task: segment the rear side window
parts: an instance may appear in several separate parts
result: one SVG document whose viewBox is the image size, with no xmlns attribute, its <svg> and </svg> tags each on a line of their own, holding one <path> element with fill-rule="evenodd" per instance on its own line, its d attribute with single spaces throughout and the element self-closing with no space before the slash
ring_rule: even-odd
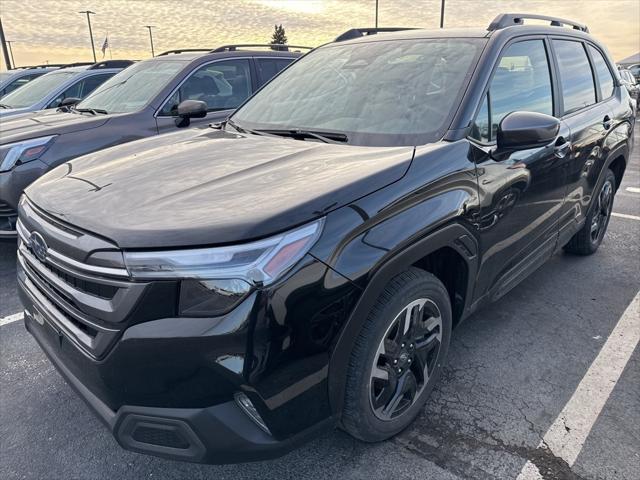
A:
<svg viewBox="0 0 640 480">
<path fill-rule="evenodd" d="M 258 72 L 258 76 L 260 85 L 265 83 L 290 64 L 294 60 L 289 58 L 258 58 L 256 61 Z"/>
<path fill-rule="evenodd" d="M 529 111 L 553 115 L 553 99 L 549 64 L 543 40 L 529 40 L 510 45 L 501 58 L 491 81 L 488 94 L 484 99 L 473 126 L 472 137 L 482 142 L 489 142 L 495 140 L 498 126 L 503 118 L 510 113 L 516 111 Z"/>
<path fill-rule="evenodd" d="M 564 105 L 564 113 L 568 114 L 593 104 L 596 103 L 596 96 L 594 79 L 586 52 L 582 43 L 577 41 L 557 40 L 553 40 L 554 49 L 556 53 L 560 74 L 561 85 Z"/>
<path fill-rule="evenodd" d="M 48 108 L 57 108 L 63 100 L 67 98 L 77 98 L 82 99 L 89 95 L 92 91 L 111 77 L 114 76 L 112 72 L 107 74 L 98 74 L 86 77 L 83 79 L 77 82 L 68 88 L 49 104 Z"/>
<path fill-rule="evenodd" d="M 601 97 L 602 99 L 606 99 L 613 95 L 614 87 L 614 79 L 601 52 L 589 44 L 588 46 L 593 62 L 594 68 L 597 74 Z"/>
</svg>

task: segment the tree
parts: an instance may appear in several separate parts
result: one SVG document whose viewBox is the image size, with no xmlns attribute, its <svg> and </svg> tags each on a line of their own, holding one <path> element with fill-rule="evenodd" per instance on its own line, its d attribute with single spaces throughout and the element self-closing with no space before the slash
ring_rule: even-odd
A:
<svg viewBox="0 0 640 480">
<path fill-rule="evenodd" d="M 285 30 L 282 25 L 274 25 L 274 32 L 270 44 L 275 45 L 281 45 L 286 44 L 288 40 L 286 36 Z M 275 51 L 280 49 L 276 47 L 272 47 Z"/>
</svg>

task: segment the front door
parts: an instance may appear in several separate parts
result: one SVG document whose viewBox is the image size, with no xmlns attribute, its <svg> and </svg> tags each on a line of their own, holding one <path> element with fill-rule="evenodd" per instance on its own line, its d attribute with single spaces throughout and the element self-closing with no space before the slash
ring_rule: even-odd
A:
<svg viewBox="0 0 640 480">
<path fill-rule="evenodd" d="M 514 111 L 530 111 L 554 115 L 553 93 L 547 44 L 543 38 L 533 38 L 512 43 L 505 48 L 496 67 L 486 95 L 475 122 L 473 135 L 479 143 L 477 165 L 480 206 L 478 221 L 482 262 L 480 268 L 476 293 L 477 297 L 488 292 L 494 300 L 505 293 L 551 256 L 556 244 L 560 214 L 565 194 L 565 170 L 562 159 L 569 154 L 569 129 L 563 124 L 556 142 L 546 147 L 524 150 L 498 157 L 491 152 L 500 122 L 505 116 Z"/>
<path fill-rule="evenodd" d="M 185 100 L 197 100 L 204 101 L 207 105 L 208 113 L 205 118 L 191 119 L 191 125 L 204 125 L 225 120 L 233 111 L 252 94 L 252 84 L 250 64 L 250 59 L 227 59 L 213 62 L 197 68 L 174 92 L 159 110 L 156 118 L 159 134 L 177 130 L 175 112 L 179 103 Z"/>
</svg>

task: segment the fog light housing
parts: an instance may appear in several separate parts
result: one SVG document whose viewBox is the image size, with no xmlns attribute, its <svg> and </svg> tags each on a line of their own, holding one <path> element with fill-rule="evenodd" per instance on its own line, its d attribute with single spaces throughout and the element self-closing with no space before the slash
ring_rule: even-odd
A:
<svg viewBox="0 0 640 480">
<path fill-rule="evenodd" d="M 235 393 L 235 400 L 238 405 L 251 419 L 257 425 L 267 434 L 271 435 L 271 433 L 263 420 L 255 407 L 247 395 L 241 392 Z"/>
<path fill-rule="evenodd" d="M 207 317 L 223 315 L 231 310 L 240 303 L 251 290 L 251 286 L 245 281 L 238 279 L 233 279 L 197 280 L 183 280 L 180 286 L 179 315 L 187 317 Z"/>
</svg>

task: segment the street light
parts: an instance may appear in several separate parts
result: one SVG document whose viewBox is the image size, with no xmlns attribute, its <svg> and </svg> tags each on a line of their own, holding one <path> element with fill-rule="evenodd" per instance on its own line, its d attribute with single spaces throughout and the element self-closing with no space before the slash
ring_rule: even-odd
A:
<svg viewBox="0 0 640 480">
<path fill-rule="evenodd" d="M 17 68 L 14 58 L 11 44 L 16 42 L 15 41 L 5 40 L 6 44 L 7 44 L 11 59 L 11 62 L 13 66 L 13 68 Z"/>
<path fill-rule="evenodd" d="M 93 56 L 94 62 L 95 63 L 97 62 L 95 48 L 94 39 L 93 39 L 91 23 L 90 19 L 90 15 L 94 15 L 97 13 L 88 10 L 86 11 L 82 11 L 77 13 L 86 14 L 88 25 L 91 42 Z"/>
<path fill-rule="evenodd" d="M 145 28 L 147 28 L 149 31 L 150 43 L 151 47 L 152 57 L 155 57 L 153 40 L 152 29 L 153 28 L 155 28 L 155 26 L 151 25 L 146 25 Z"/>
<path fill-rule="evenodd" d="M 378 6 L 379 0 L 376 0 L 375 13 L 375 27 L 377 30 L 378 26 Z"/>
</svg>

